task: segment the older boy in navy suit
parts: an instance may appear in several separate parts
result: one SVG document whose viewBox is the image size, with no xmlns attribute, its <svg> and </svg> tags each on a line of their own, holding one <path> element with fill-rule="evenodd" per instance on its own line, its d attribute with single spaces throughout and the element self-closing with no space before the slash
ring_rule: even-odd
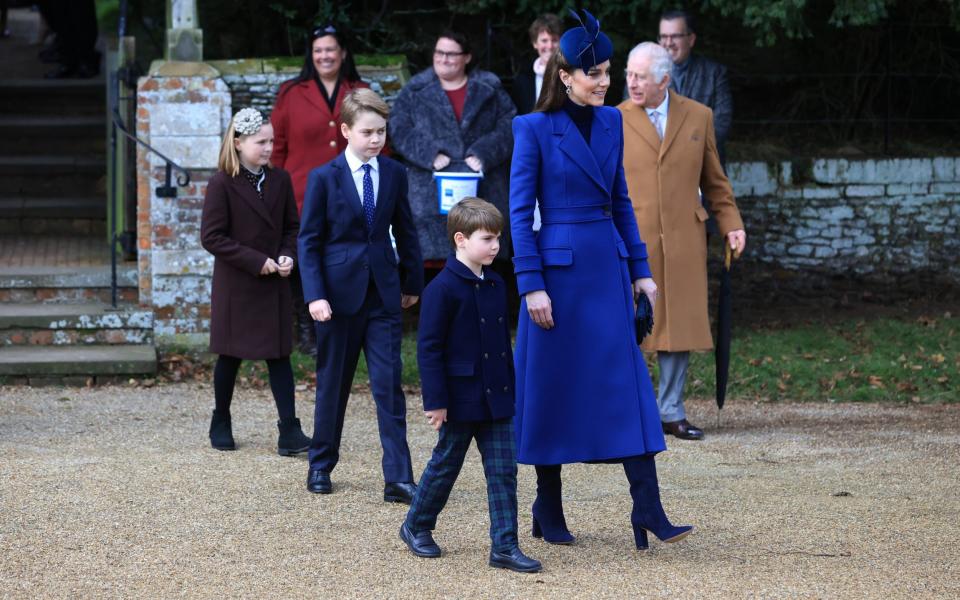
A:
<svg viewBox="0 0 960 600">
<path fill-rule="evenodd" d="M 347 149 L 333 161 L 310 172 L 303 208 L 298 245 L 304 296 L 317 328 L 317 384 L 313 438 L 309 453 L 308 491 L 325 495 L 332 492 L 330 474 L 338 462 L 344 414 L 361 348 L 366 357 L 383 450 L 384 501 L 410 503 L 416 488 L 406 436 L 406 403 L 401 387 L 401 309 L 414 305 L 423 287 L 423 268 L 417 235 L 407 197 L 407 180 L 404 168 L 392 159 L 378 156 L 385 143 L 388 105 L 370 89 L 355 89 L 343 99 L 341 132 L 348 141 Z M 390 239 L 391 224 L 399 251 L 395 252 Z"/>
<path fill-rule="evenodd" d="M 516 458 L 513 423 L 514 407 L 514 374 L 510 332 L 506 319 L 507 311 L 506 290 L 503 279 L 489 267 L 497 255 L 504 218 L 495 206 L 478 198 L 465 198 L 450 210 L 446 229 L 457 253 L 447 259 L 446 266 L 426 288 L 421 309 L 417 351 L 425 413 L 432 426 L 439 431 L 439 441 L 423 474 L 412 504 L 399 535 L 415 555 L 426 558 L 439 557 L 441 552 L 431 533 L 451 491 L 472 440 L 476 439 L 482 458 L 487 487 L 492 545 L 489 565 L 521 572 L 538 572 L 542 564 L 520 552 L 517 535 Z"/>
</svg>

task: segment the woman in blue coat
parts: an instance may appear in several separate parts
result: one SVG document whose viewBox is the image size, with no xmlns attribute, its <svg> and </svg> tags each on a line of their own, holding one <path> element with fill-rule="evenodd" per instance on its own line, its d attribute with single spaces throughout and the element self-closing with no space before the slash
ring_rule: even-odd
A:
<svg viewBox="0 0 960 600">
<path fill-rule="evenodd" d="M 634 302 L 643 292 L 653 305 L 657 294 L 624 180 L 622 119 L 616 109 L 602 105 L 608 87 L 612 43 L 599 29 L 598 21 L 585 10 L 582 25 L 563 34 L 559 51 L 546 67 L 543 91 L 534 113 L 513 120 L 514 148 L 510 185 L 510 212 L 518 289 L 523 298 L 516 345 L 517 406 L 516 426 L 519 463 L 537 465 L 537 498 L 533 505 L 533 535 L 552 543 L 570 544 L 574 540 L 565 523 L 561 499 L 561 464 L 579 462 L 618 462 L 624 465 L 634 503 L 631 519 L 637 548 L 647 548 L 647 530 L 669 543 L 687 535 L 693 528 L 672 526 L 660 503 L 654 455 L 666 449 L 652 385 L 634 334 Z M 539 232 L 533 232 L 534 206 L 538 199 L 542 224 Z"/>
</svg>

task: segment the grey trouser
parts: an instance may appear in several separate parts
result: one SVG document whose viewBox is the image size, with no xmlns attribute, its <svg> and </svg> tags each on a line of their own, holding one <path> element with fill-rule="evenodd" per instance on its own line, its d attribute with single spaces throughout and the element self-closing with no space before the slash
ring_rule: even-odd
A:
<svg viewBox="0 0 960 600">
<path fill-rule="evenodd" d="M 689 361 L 689 352 L 669 352 L 659 351 L 657 355 L 659 370 L 659 387 L 657 397 L 658 406 L 662 422 L 673 422 L 685 419 L 685 413 L 683 395 Z"/>
</svg>

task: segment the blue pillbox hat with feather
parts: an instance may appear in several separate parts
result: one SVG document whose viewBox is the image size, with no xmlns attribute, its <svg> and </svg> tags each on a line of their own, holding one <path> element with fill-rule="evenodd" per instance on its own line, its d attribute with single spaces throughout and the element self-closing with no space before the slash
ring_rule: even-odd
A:
<svg viewBox="0 0 960 600">
<path fill-rule="evenodd" d="M 585 71 L 610 59 L 613 53 L 613 45 L 608 36 L 601 32 L 599 20 L 586 10 L 583 10 L 583 18 L 571 9 L 571 14 L 580 22 L 580 26 L 569 29 L 562 35 L 559 44 L 563 56 L 571 66 L 577 67 Z"/>
</svg>

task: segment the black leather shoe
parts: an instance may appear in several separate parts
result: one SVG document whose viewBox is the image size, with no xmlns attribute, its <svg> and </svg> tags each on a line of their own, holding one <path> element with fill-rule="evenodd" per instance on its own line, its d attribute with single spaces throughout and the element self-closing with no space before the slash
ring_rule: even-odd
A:
<svg viewBox="0 0 960 600">
<path fill-rule="evenodd" d="M 691 424 L 685 419 L 679 421 L 662 423 L 663 432 L 674 436 L 680 439 L 691 440 L 702 440 L 705 434 L 703 430 Z"/>
<path fill-rule="evenodd" d="M 328 494 L 332 493 L 332 485 L 329 473 L 319 470 L 311 469 L 308 474 L 307 485 L 307 490 L 312 493 L 323 494 Z"/>
<path fill-rule="evenodd" d="M 384 489 L 384 502 L 390 502 L 401 503 L 410 505 L 417 490 L 416 484 L 409 482 L 403 482 L 399 483 L 386 483 Z"/>
<path fill-rule="evenodd" d="M 489 561 L 489 565 L 493 567 L 508 569 L 516 572 L 527 573 L 535 573 L 541 571 L 543 565 L 538 561 L 528 557 L 521 551 L 519 547 L 515 547 L 507 552 L 496 552 L 491 550 Z"/>
<path fill-rule="evenodd" d="M 441 548 L 435 543 L 429 530 L 415 533 L 410 530 L 405 522 L 401 526 L 399 534 L 400 538 L 405 542 L 411 552 L 415 555 L 424 558 L 438 558 L 441 554 Z"/>
</svg>

